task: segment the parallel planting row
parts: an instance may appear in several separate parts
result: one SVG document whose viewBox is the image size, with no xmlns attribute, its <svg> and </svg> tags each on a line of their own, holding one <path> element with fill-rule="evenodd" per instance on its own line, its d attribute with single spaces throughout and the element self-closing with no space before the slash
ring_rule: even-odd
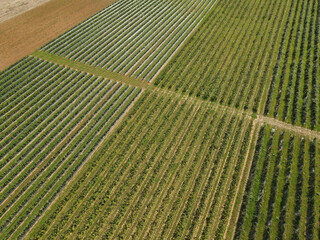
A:
<svg viewBox="0 0 320 240">
<path fill-rule="evenodd" d="M 264 113 L 269 116 L 278 118 L 293 124 L 296 124 L 320 131 L 320 70 L 319 63 L 320 51 L 319 47 L 320 43 L 320 2 L 317 0 L 292 1 L 289 15 L 286 24 L 286 28 L 282 38 L 277 62 L 273 70 L 272 84 L 269 91 L 268 100 L 266 104 Z"/>
<path fill-rule="evenodd" d="M 227 231 L 235 226 L 230 220 L 230 214 L 234 207 L 241 207 L 236 199 L 241 199 L 244 186 L 239 183 L 244 181 L 252 156 L 247 152 L 254 140 L 254 127 L 251 121 L 227 114 L 213 108 L 211 104 L 185 99 L 155 91 L 152 93 L 146 90 L 121 123 L 108 138 L 91 160 L 84 164 L 78 175 L 62 193 L 59 198 L 26 236 L 31 238 L 60 239 L 75 236 L 86 239 L 100 238 L 105 239 L 183 239 L 205 239 L 222 238 Z"/>
<path fill-rule="evenodd" d="M 56 54 L 64 56 L 76 61 L 81 61 L 96 66 L 114 71 L 128 74 L 135 77 L 150 80 L 154 77 L 177 49 L 213 6 L 216 3 L 212 0 L 184 0 L 180 1 L 146 0 L 120 0 L 82 23 L 51 42 L 41 49 Z"/>
<path fill-rule="evenodd" d="M 252 1 L 226 0 L 228 1 L 217 1 L 216 5 L 199 26 L 190 38 L 154 81 L 155 85 L 175 91 L 207 100 L 244 109 L 249 109 L 257 111 L 265 104 L 268 86 L 270 85 L 272 74 L 270 70 L 275 64 L 285 21 L 290 9 L 290 1 L 277 0 L 271 1 L 258 0 Z"/>
<path fill-rule="evenodd" d="M 260 131 L 251 168 L 244 195 L 235 234 L 235 239 L 319 239 L 320 235 L 320 147 L 319 141 L 313 140 L 278 130 L 272 129 L 268 125 Z"/>
<path fill-rule="evenodd" d="M 140 92 L 139 89 L 118 83 L 32 57 L 27 57 L 1 73 L 0 94 L 0 203 L 0 239 L 7 239 L 10 235 L 13 239 L 24 236 L 37 220 L 46 210 L 65 186 L 78 170 L 90 157 L 105 136 L 138 96 Z"/>
<path fill-rule="evenodd" d="M 146 88 L 143 94 L 141 89 L 34 57 L 26 57 L 0 74 L 0 239 L 71 239 L 287 239 L 320 239 L 320 141 L 293 133 L 298 128 L 291 125 L 292 133 L 260 124 L 270 118 L 246 114 L 243 108 L 320 131 L 319 49 L 320 9 L 319 0 L 226 0 L 222 1 L 204 0 L 120 0 L 113 4 L 46 45 L 37 53 L 58 62 L 97 73 L 114 76 Z M 162 68 L 200 22 L 200 26 L 159 75 Z M 132 76 L 139 79 L 112 73 L 106 69 Z M 157 88 L 140 79 L 153 81 Z"/>
</svg>

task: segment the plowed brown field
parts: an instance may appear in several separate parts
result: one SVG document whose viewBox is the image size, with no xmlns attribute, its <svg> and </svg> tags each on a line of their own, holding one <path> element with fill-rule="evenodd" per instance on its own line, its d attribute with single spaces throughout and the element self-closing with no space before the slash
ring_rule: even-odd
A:
<svg viewBox="0 0 320 240">
<path fill-rule="evenodd" d="M 23 57 L 29 54 L 74 26 L 116 1 L 117 0 L 53 0 L 0 24 L 0 72 Z"/>
</svg>

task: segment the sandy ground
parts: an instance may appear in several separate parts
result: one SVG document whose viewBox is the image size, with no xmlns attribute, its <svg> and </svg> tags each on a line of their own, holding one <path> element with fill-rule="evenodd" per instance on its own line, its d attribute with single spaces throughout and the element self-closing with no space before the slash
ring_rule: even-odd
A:
<svg viewBox="0 0 320 240">
<path fill-rule="evenodd" d="M 40 5 L 46 2 L 51 1 L 49 0 L 1 0 L 0 3 L 0 23 L 7 20 L 12 18 L 20 14 Z"/>
<path fill-rule="evenodd" d="M 0 24 L 0 72 L 22 58 L 38 49 L 45 44 L 79 23 L 116 1 L 116 0 L 41 0 L 11 0 L 10 6 L 14 2 L 33 2 L 38 3 L 48 1 L 39 6 L 1 23 Z M 0 0 L 0 7 L 1 11 L 9 11 L 2 9 L 2 5 L 8 4 L 9 0 L 5 0 Z"/>
</svg>

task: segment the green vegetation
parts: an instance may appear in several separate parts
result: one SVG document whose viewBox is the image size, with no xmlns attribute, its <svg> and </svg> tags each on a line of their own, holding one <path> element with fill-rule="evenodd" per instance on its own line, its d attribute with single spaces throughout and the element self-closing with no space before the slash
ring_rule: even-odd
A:
<svg viewBox="0 0 320 240">
<path fill-rule="evenodd" d="M 74 69 L 92 74 L 116 81 L 142 88 L 152 87 L 148 82 L 128 76 L 124 74 L 113 72 L 112 71 L 89 65 L 86 64 L 81 62 L 73 61 L 69 59 L 56 55 L 38 50 L 38 51 L 32 53 L 32 56 L 43 59 L 64 66 L 68 66 Z"/>
<path fill-rule="evenodd" d="M 207 100 L 243 109 L 249 109 L 255 112 L 261 112 L 260 104 L 265 102 L 268 87 L 272 76 L 270 69 L 274 66 L 280 44 L 279 40 L 284 28 L 282 24 L 290 8 L 290 1 L 277 0 L 273 1 L 241 1 L 229 0 L 227 1 L 219 1 L 190 38 L 155 80 L 155 85 Z"/>
<path fill-rule="evenodd" d="M 319 183 L 320 169 L 319 165 L 320 155 L 320 150 L 319 141 L 313 140 L 303 137 L 298 137 L 291 133 L 283 131 L 266 126 L 260 130 L 259 136 L 243 199 L 235 234 L 235 239 L 305 239 L 316 239 L 319 232 L 320 202 L 319 188 Z"/>
<path fill-rule="evenodd" d="M 123 73 L 139 78 L 150 81 L 161 69 L 161 67 L 165 64 L 213 6 L 216 2 L 209 0 L 200 1 L 198 0 L 166 1 L 140 0 L 136 1 L 126 0 L 121 0 L 90 18 L 44 46 L 42 50 L 58 55 L 66 57 L 72 60 L 86 63 L 90 65 Z"/>
<path fill-rule="evenodd" d="M 183 99 L 178 96 L 146 91 L 141 97 L 119 126 L 105 142 L 98 153 L 84 165 L 76 180 L 62 193 L 60 198 L 50 209 L 28 236 L 48 238 L 67 238 L 73 235 L 89 238 L 99 237 L 112 239 L 133 237 L 138 239 L 147 238 L 195 238 L 203 236 L 209 239 L 224 232 L 234 198 L 239 194 L 236 189 L 248 168 L 249 161 L 246 157 L 247 149 L 251 141 L 252 123 L 237 117 L 224 114 L 212 108 L 211 104 Z M 212 224 L 219 226 L 219 230 L 212 228 Z"/>
<path fill-rule="evenodd" d="M 26 232 L 46 209 L 77 171 L 89 157 L 114 125 L 138 95 L 140 91 L 136 88 L 57 65 L 40 59 L 28 57 L 15 67 L 1 74 L 5 78 L 10 75 L 10 84 L 2 89 L 1 115 L 0 154 L 1 158 L 0 167 L 0 187 L 1 191 L 0 200 L 0 226 L 1 238 L 5 239 L 10 236 L 14 238 Z"/>
<path fill-rule="evenodd" d="M 287 21 L 285 31 L 282 38 L 277 62 L 273 70 L 272 83 L 269 92 L 265 108 L 264 113 L 269 116 L 275 117 L 290 123 L 296 124 L 320 131 L 320 101 L 319 81 L 320 73 L 319 60 L 320 52 L 319 47 L 320 39 L 320 3 L 316 0 L 311 1 L 293 1 Z"/>
<path fill-rule="evenodd" d="M 320 6 L 318 0 L 239 0 L 199 0 L 165 1 L 119 0 L 0 73 L 0 239 L 233 239 L 320 239 L 320 127 L 319 54 Z"/>
</svg>

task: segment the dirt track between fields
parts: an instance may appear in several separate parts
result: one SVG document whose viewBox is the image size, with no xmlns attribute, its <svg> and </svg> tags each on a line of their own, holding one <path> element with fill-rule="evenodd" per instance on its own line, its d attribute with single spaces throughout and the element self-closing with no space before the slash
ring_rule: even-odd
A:
<svg viewBox="0 0 320 240">
<path fill-rule="evenodd" d="M 268 125 L 272 126 L 289 131 L 293 132 L 302 136 L 307 136 L 311 138 L 315 138 L 320 139 L 320 132 L 314 131 L 316 130 L 312 130 L 299 126 L 290 124 L 273 118 L 260 115 L 259 115 L 257 119 L 259 121 L 263 123 L 270 124 Z"/>
<path fill-rule="evenodd" d="M 45 44 L 99 11 L 117 0 L 52 0 L 41 5 L 13 18 L 1 23 L 0 24 L 0 71 L 5 69 L 20 59 L 36 50 Z M 2 2 L 0 6 L 4 6 L 4 2 Z M 36 0 L 39 1 L 46 1 L 44 0 Z"/>
</svg>

